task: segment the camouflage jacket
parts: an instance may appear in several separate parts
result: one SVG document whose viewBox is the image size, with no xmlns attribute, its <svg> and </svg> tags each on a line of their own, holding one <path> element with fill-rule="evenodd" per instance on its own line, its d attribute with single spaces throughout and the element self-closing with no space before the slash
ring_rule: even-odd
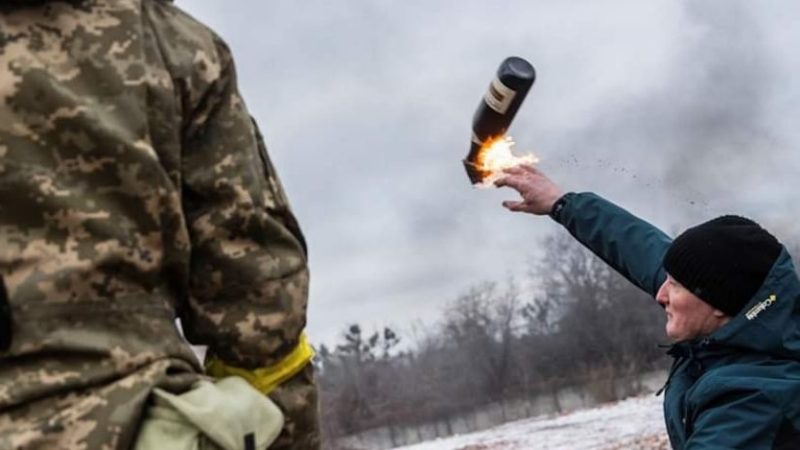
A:
<svg viewBox="0 0 800 450">
<path fill-rule="evenodd" d="M 209 353 L 231 364 L 247 368 L 271 365 L 293 349 L 305 324 L 308 278 L 304 241 L 259 134 L 239 94 L 231 54 L 220 38 L 169 2 L 158 0 L 15 1 L 0 1 L 0 271 L 7 288 L 14 326 L 12 346 L 0 355 L 0 448 L 128 448 L 145 398 L 154 385 L 183 389 L 201 376 L 203 370 L 173 324 L 178 316 L 191 343 L 209 346 Z"/>
</svg>

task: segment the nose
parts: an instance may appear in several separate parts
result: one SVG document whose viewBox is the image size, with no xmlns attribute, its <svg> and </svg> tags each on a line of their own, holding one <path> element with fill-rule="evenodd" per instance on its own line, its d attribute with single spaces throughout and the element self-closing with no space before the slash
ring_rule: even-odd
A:
<svg viewBox="0 0 800 450">
<path fill-rule="evenodd" d="M 667 285 L 667 281 L 665 281 L 660 287 L 657 293 L 655 298 L 658 303 L 665 309 L 669 302 L 669 300 Z"/>
</svg>

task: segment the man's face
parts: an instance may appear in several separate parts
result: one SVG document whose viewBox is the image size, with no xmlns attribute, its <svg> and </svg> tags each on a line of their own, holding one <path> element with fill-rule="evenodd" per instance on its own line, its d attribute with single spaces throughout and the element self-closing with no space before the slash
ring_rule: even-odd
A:
<svg viewBox="0 0 800 450">
<path fill-rule="evenodd" d="M 663 306 L 667 315 L 666 334 L 674 341 L 680 341 L 689 340 L 699 336 L 704 336 L 709 334 L 726 323 L 730 319 L 723 313 L 699 298 L 670 276 L 661 286 L 656 296 L 656 300 Z"/>
</svg>

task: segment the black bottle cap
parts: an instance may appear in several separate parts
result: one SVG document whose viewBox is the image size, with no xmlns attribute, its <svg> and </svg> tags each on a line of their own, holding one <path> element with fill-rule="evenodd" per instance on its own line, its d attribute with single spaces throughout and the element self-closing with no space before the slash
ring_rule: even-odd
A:
<svg viewBox="0 0 800 450">
<path fill-rule="evenodd" d="M 513 56 L 507 58 L 503 61 L 498 69 L 497 76 L 500 81 L 511 89 L 518 90 L 524 88 L 526 91 L 535 80 L 536 75 L 534 67 L 525 59 Z"/>
</svg>

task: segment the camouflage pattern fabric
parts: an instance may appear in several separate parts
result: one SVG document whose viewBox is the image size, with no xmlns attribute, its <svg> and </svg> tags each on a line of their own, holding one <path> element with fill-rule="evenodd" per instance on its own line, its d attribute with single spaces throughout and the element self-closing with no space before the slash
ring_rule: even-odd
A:
<svg viewBox="0 0 800 450">
<path fill-rule="evenodd" d="M 10 348 L 0 354 L 0 449 L 129 449 L 149 393 L 155 385 L 179 394 L 203 376 L 201 367 L 173 324 L 178 316 L 191 343 L 209 346 L 209 354 L 238 367 L 253 368 L 272 365 L 293 349 L 305 325 L 308 284 L 305 244 L 259 134 L 238 92 L 231 54 L 220 38 L 169 2 L 156 0 L 0 1 L 0 272 L 6 284 L 14 329 Z M 276 449 L 319 449 L 316 391 L 310 366 L 270 395 L 287 417 Z"/>
</svg>

